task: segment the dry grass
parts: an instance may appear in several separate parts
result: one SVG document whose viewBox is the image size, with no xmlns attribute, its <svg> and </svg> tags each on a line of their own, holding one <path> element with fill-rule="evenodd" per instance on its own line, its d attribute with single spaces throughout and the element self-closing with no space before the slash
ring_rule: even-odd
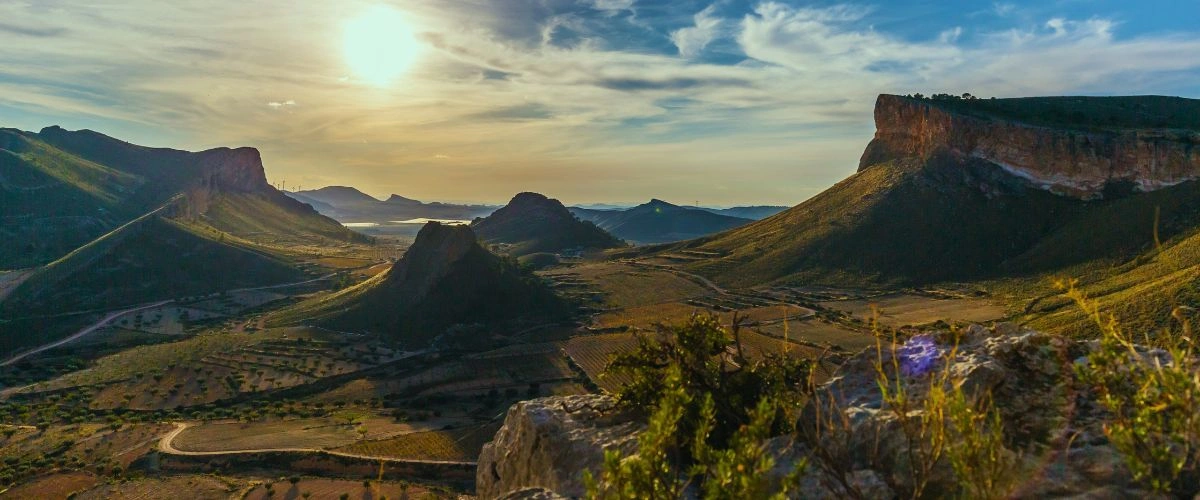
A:
<svg viewBox="0 0 1200 500">
<path fill-rule="evenodd" d="M 193 500 L 224 500 L 231 498 L 231 494 L 242 487 L 241 483 L 231 479 L 205 475 L 182 475 L 176 476 L 150 477 L 117 483 L 101 485 L 76 495 L 76 500 L 107 500 L 112 499 L 135 500 L 176 500 L 182 498 Z"/>
<path fill-rule="evenodd" d="M 619 333 L 615 334 L 590 335 L 571 338 L 563 344 L 563 350 L 587 375 L 590 379 L 600 387 L 608 391 L 615 391 L 628 381 L 625 376 L 602 376 L 608 364 L 616 355 L 627 352 L 631 352 L 637 345 L 636 337 L 630 333 Z"/>
<path fill-rule="evenodd" d="M 574 279 L 588 283 L 604 294 L 606 303 L 614 307 L 625 308 L 676 301 L 703 295 L 709 292 L 706 288 L 687 279 L 665 271 L 639 268 L 616 262 L 601 262 L 585 264 L 547 273 L 546 277 Z"/>
<path fill-rule="evenodd" d="M 339 448 L 338 451 L 361 454 L 370 456 L 411 459 L 472 461 L 476 460 L 483 445 L 490 441 L 499 427 L 499 423 L 491 423 L 480 426 L 474 426 L 456 429 L 414 433 L 383 440 L 363 441 Z"/>
<path fill-rule="evenodd" d="M 0 494 L 0 498 L 9 499 L 35 500 L 67 498 L 73 493 L 81 492 L 95 486 L 98 481 L 96 476 L 87 472 L 63 472 L 37 477 L 14 487 Z"/>
<path fill-rule="evenodd" d="M 244 500 L 267 500 L 301 498 L 302 493 L 310 493 L 313 500 L 330 500 L 337 499 L 343 494 L 348 494 L 350 500 L 377 500 L 383 497 L 400 500 L 409 499 L 429 499 L 456 498 L 454 495 L 431 489 L 415 484 L 390 481 L 371 481 L 370 487 L 364 487 L 361 480 L 353 480 L 314 478 L 303 478 L 294 485 L 286 481 L 273 482 L 272 487 L 276 494 L 268 495 L 266 485 L 256 485 L 244 496 Z"/>
<path fill-rule="evenodd" d="M 900 293 L 895 293 L 869 299 L 823 302 L 822 305 L 831 309 L 845 311 L 864 320 L 870 319 L 874 313 L 873 308 L 878 310 L 880 324 L 890 327 L 927 324 L 940 320 L 951 322 L 982 322 L 1000 319 L 1007 315 L 1004 306 L 990 300 L 970 298 L 942 298 Z"/>
<path fill-rule="evenodd" d="M 363 414 L 361 420 L 353 424 L 347 424 L 347 419 L 341 417 L 277 420 L 247 423 L 226 422 L 222 423 L 207 423 L 189 428 L 179 434 L 172 443 L 178 449 L 184 451 L 220 451 L 294 448 L 317 449 L 329 449 L 353 443 L 361 439 L 357 429 L 366 430 L 365 439 L 379 439 L 404 434 L 423 431 L 445 425 L 446 421 L 435 421 L 420 423 L 398 423 L 389 418 L 377 417 Z M 353 413 L 346 413 L 351 418 Z"/>
</svg>

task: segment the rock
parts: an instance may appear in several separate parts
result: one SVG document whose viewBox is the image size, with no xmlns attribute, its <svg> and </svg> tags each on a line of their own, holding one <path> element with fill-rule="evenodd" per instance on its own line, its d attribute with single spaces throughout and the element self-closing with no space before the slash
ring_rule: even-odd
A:
<svg viewBox="0 0 1200 500">
<path fill-rule="evenodd" d="M 1106 185 L 1113 181 L 1129 181 L 1138 191 L 1151 191 L 1200 177 L 1200 133 L 1162 129 L 1100 131 L 1042 127 L 1003 119 L 972 116 L 956 112 L 934 102 L 893 95 L 880 95 L 875 106 L 876 134 L 860 160 L 860 169 L 891 159 L 914 156 L 926 159 L 942 151 L 963 157 L 984 159 L 1045 190 L 1081 199 L 1100 198 Z"/>
<path fill-rule="evenodd" d="M 542 488 L 570 498 L 584 495 L 583 471 L 598 474 L 602 467 L 605 450 L 615 448 L 626 454 L 636 451 L 636 436 L 645 426 L 634 421 L 632 415 L 616 410 L 612 398 L 602 395 L 581 395 L 543 398 L 516 403 L 509 409 L 504 423 L 492 441 L 484 446 L 479 458 L 476 483 L 477 495 L 482 499 L 501 498 L 508 493 L 528 488 Z"/>
<path fill-rule="evenodd" d="M 510 492 L 499 497 L 497 497 L 503 500 L 567 500 L 567 498 L 555 492 L 539 487 L 532 487 L 530 488 L 525 488 Z"/>
</svg>

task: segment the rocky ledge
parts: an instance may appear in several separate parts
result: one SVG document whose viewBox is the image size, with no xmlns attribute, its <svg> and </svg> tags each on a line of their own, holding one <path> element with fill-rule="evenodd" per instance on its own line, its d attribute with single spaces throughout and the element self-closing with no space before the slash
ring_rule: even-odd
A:
<svg viewBox="0 0 1200 500">
<path fill-rule="evenodd" d="M 1018 445 L 1003 451 L 1016 459 L 1017 498 L 1144 498 L 1148 495 L 1136 489 L 1120 455 L 1108 443 L 1100 427 L 1101 412 L 1090 392 L 1079 388 L 1073 369 L 1094 347 L 1094 343 L 1074 341 L 1003 323 L 991 328 L 972 326 L 963 335 L 948 368 L 970 398 L 989 392 L 1001 415 L 1006 435 Z M 600 471 L 604 449 L 617 448 L 627 452 L 637 448 L 635 436 L 641 427 L 627 415 L 614 411 L 611 398 L 599 395 L 542 398 L 513 405 L 494 441 L 485 446 L 478 462 L 477 485 L 479 498 L 553 498 L 582 496 L 582 471 Z M 868 498 L 890 498 L 909 481 L 903 448 L 905 441 L 893 412 L 885 411 L 876 380 L 877 352 L 869 349 L 847 360 L 811 399 L 840 410 L 847 427 L 839 434 L 824 434 L 826 449 L 844 450 L 844 481 L 831 480 L 805 441 L 791 435 L 774 438 L 767 444 L 776 461 L 775 475 L 783 478 L 800 459 L 811 464 L 793 498 L 845 498 L 844 483 Z M 935 471 L 927 493 L 949 492 L 952 471 L 944 462 Z M 906 380 L 918 408 L 929 379 L 913 373 L 888 374 Z M 811 431 L 821 409 L 811 401 L 802 413 L 797 427 Z M 948 346 L 932 340 L 934 348 L 947 352 Z M 891 353 L 884 352 L 884 366 L 891 366 Z"/>
</svg>

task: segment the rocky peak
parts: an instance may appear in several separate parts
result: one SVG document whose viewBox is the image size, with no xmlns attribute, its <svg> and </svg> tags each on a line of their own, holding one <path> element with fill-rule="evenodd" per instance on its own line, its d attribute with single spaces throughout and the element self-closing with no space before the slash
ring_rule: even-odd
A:
<svg viewBox="0 0 1200 500">
<path fill-rule="evenodd" d="M 1200 131 L 1170 128 L 1089 127 L 1085 124 L 1061 125 L 1033 124 L 1028 120 L 965 111 L 936 101 L 884 94 L 878 97 L 874 113 L 877 133 L 860 159 L 860 169 L 889 160 L 910 157 L 928 159 L 939 153 L 986 160 L 1042 189 L 1080 199 L 1102 198 L 1105 187 L 1113 183 L 1129 183 L 1138 191 L 1151 191 L 1200 177 Z M 1025 104 L 1036 107 L 1036 99 Z"/>
<path fill-rule="evenodd" d="M 389 284 L 399 289 L 402 299 L 412 300 L 422 297 L 443 277 L 450 272 L 453 265 L 464 257 L 474 248 L 478 248 L 475 234 L 468 225 L 448 225 L 433 221 L 426 224 L 418 233 L 413 243 L 402 257 L 393 267 L 387 279 Z"/>
</svg>

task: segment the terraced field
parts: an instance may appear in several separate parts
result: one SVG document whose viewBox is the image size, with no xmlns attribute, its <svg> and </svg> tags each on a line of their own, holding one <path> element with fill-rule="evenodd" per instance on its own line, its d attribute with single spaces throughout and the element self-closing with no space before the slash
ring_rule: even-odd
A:
<svg viewBox="0 0 1200 500">
<path fill-rule="evenodd" d="M 389 418 L 371 415 L 355 418 L 351 415 L 345 418 L 318 418 L 260 421 L 247 423 L 233 422 L 206 423 L 188 428 L 177 435 L 172 441 L 172 447 L 185 452 L 209 452 L 239 450 L 262 450 L 292 448 L 321 449 L 331 449 L 347 445 L 363 439 L 381 439 L 436 428 L 459 421 L 454 419 L 437 420 L 418 424 L 401 423 Z"/>
<path fill-rule="evenodd" d="M 843 311 L 868 322 L 878 310 L 878 323 L 890 327 L 913 326 L 926 324 L 941 320 L 952 322 L 982 322 L 1000 319 L 1006 316 L 1006 311 L 1004 306 L 990 300 L 981 298 L 947 298 L 905 293 L 895 293 L 864 299 L 821 302 L 821 306 Z"/>
<path fill-rule="evenodd" d="M 383 440 L 363 441 L 339 448 L 336 451 L 373 456 L 409 459 L 463 461 L 474 461 L 479 455 L 480 450 L 484 444 L 490 441 L 499 427 L 499 422 L 454 429 L 414 433 Z"/>
<path fill-rule="evenodd" d="M 315 500 L 342 498 L 343 493 L 348 500 L 378 500 L 383 498 L 398 499 L 428 499 L 457 498 L 455 494 L 417 484 L 392 481 L 370 481 L 369 486 L 364 486 L 363 481 L 355 480 L 316 478 L 303 477 L 294 485 L 287 481 L 268 481 L 250 488 L 242 499 L 247 500 L 265 500 L 303 498 L 304 494 Z"/>
</svg>

